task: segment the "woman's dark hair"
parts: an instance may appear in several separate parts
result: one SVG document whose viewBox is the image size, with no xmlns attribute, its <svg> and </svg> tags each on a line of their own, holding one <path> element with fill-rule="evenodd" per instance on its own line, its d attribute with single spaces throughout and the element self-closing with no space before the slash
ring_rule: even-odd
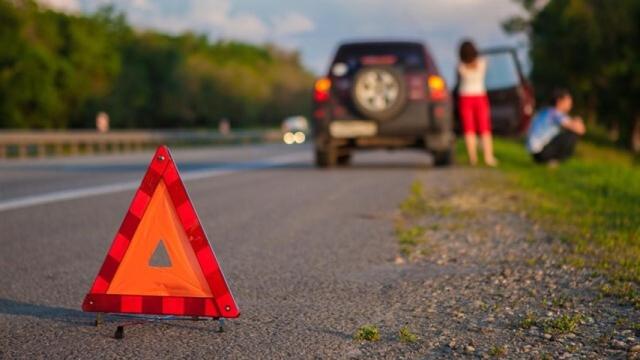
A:
<svg viewBox="0 0 640 360">
<path fill-rule="evenodd" d="M 466 64 L 469 64 L 476 60 L 478 56 L 478 52 L 475 46 L 472 41 L 468 40 L 464 40 L 460 46 L 459 53 L 460 61 Z"/>
<path fill-rule="evenodd" d="M 556 106 L 559 101 L 568 96 L 571 96 L 571 94 L 567 89 L 563 88 L 556 88 L 552 91 L 550 101 L 552 106 Z"/>
</svg>

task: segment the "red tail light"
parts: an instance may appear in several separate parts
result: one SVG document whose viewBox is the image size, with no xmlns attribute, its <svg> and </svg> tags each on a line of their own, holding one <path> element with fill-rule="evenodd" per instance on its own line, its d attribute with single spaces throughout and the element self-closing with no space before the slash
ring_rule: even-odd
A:
<svg viewBox="0 0 640 360">
<path fill-rule="evenodd" d="M 316 102 L 324 102 L 328 101 L 330 97 L 331 81 L 329 78 L 324 77 L 319 79 L 315 82 L 314 89 L 314 93 L 313 97 Z"/>
<path fill-rule="evenodd" d="M 431 100 L 435 101 L 439 101 L 447 99 L 448 95 L 445 81 L 442 77 L 435 75 L 430 75 L 428 78 L 429 95 Z"/>
</svg>

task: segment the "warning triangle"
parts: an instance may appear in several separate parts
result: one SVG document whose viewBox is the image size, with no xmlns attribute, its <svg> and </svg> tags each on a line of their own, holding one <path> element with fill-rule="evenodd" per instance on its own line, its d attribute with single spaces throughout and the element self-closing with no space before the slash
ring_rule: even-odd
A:
<svg viewBox="0 0 640 360">
<path fill-rule="evenodd" d="M 239 311 L 209 243 L 167 147 L 160 145 L 153 158 L 95 281 L 83 304 L 83 311 L 96 312 L 222 317 L 239 317 Z"/>
</svg>

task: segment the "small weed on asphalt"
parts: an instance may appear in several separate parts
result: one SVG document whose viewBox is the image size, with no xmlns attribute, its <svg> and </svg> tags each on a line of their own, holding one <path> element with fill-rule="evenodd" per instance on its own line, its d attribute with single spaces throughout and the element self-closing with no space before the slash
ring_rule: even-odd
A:
<svg viewBox="0 0 640 360">
<path fill-rule="evenodd" d="M 409 343 L 413 343 L 417 341 L 418 340 L 418 336 L 411 331 L 406 325 L 399 330 L 399 338 L 401 342 Z"/>
<path fill-rule="evenodd" d="M 602 295 L 608 297 L 615 297 L 619 299 L 624 303 L 628 303 L 633 305 L 637 308 L 640 308 L 640 293 L 638 290 L 636 285 L 631 282 L 615 281 L 603 285 L 600 290 Z"/>
<path fill-rule="evenodd" d="M 493 345 L 488 351 L 488 355 L 492 356 L 493 357 L 501 357 L 505 356 L 507 351 L 505 346 L 501 346 Z"/>
<path fill-rule="evenodd" d="M 523 329 L 530 329 L 531 327 L 536 325 L 538 320 L 536 318 L 533 313 L 529 312 L 525 316 L 520 322 L 519 327 Z"/>
<path fill-rule="evenodd" d="M 425 233 L 425 229 L 420 226 L 414 226 L 407 228 L 401 228 L 403 227 L 396 228 L 396 234 L 398 241 L 400 245 L 407 245 L 414 246 L 421 242 L 423 237 Z"/>
<path fill-rule="evenodd" d="M 354 336 L 354 340 L 367 341 L 376 341 L 380 340 L 380 334 L 378 328 L 374 325 L 369 324 L 361 326 L 355 333 Z"/>
<path fill-rule="evenodd" d="M 418 180 L 416 180 L 411 184 L 409 196 L 405 200 L 400 203 L 399 207 L 401 211 L 404 215 L 411 216 L 418 216 L 426 214 L 429 208 L 426 200 L 422 183 Z"/>
<path fill-rule="evenodd" d="M 570 315 L 564 314 L 554 318 L 547 319 L 542 322 L 543 329 L 545 333 L 554 335 L 570 333 L 575 331 L 583 318 L 582 314 L 578 314 Z"/>
<path fill-rule="evenodd" d="M 569 298 L 568 297 L 563 295 L 558 295 L 560 296 L 556 296 L 551 299 L 551 304 L 553 307 L 562 308 L 567 308 L 569 307 L 571 303 Z"/>
</svg>

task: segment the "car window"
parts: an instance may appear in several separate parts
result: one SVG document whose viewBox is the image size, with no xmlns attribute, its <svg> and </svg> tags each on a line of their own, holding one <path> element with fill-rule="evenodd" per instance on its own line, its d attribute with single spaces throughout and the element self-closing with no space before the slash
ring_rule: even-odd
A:
<svg viewBox="0 0 640 360">
<path fill-rule="evenodd" d="M 419 45 L 409 44 L 350 44 L 341 47 L 335 57 L 332 67 L 338 64 L 345 64 L 350 72 L 360 67 L 362 63 L 376 57 L 381 61 L 386 63 L 388 59 L 393 59 L 393 63 L 411 69 L 424 69 L 426 64 L 423 47 Z"/>
<path fill-rule="evenodd" d="M 520 82 L 520 78 L 518 73 L 518 69 L 513 56 L 510 52 L 501 52 L 503 53 L 486 54 L 484 55 L 487 60 L 487 69 L 485 83 L 487 90 L 493 90 L 507 88 L 517 86 Z"/>
</svg>

